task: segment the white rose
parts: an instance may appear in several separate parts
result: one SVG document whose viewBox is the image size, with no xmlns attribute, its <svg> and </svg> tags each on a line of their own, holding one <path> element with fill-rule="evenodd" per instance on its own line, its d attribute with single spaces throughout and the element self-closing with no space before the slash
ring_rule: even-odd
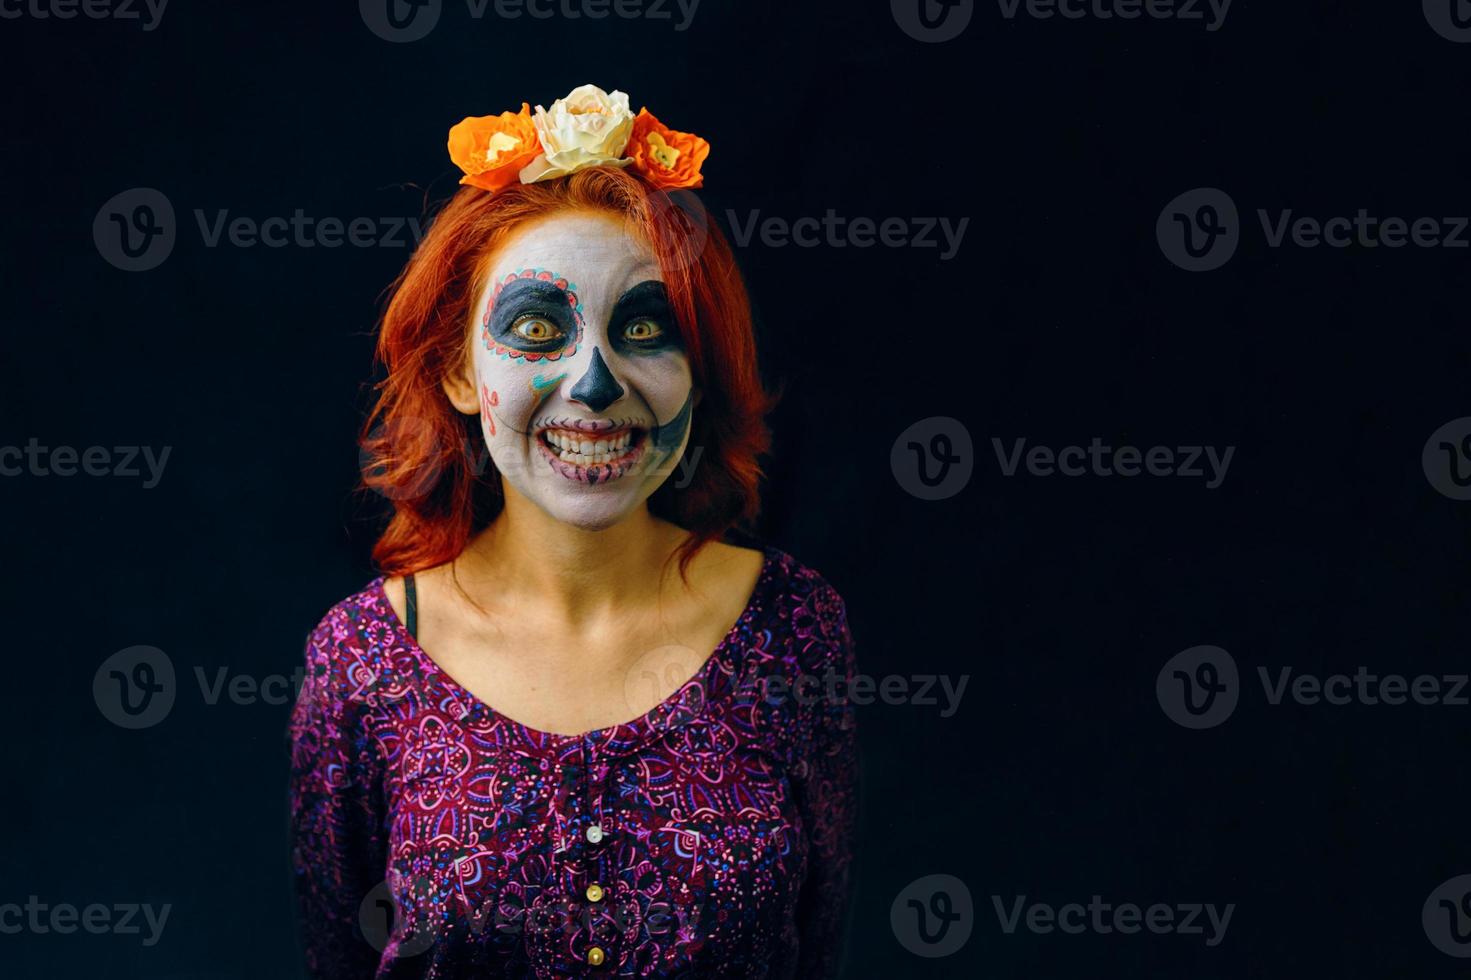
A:
<svg viewBox="0 0 1471 980">
<path fill-rule="evenodd" d="M 604 164 L 626 166 L 631 161 L 622 158 L 633 124 L 627 95 L 618 90 L 608 93 L 594 85 L 586 84 L 576 88 L 564 98 L 555 101 L 549 111 L 538 104 L 533 115 L 533 121 L 543 152 L 520 171 L 520 182 L 527 183 L 563 176 L 586 167 Z"/>
</svg>

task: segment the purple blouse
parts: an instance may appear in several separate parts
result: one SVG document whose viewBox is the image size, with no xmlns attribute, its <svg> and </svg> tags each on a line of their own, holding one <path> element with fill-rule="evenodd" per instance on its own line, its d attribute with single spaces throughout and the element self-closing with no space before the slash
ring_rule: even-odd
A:
<svg viewBox="0 0 1471 980">
<path fill-rule="evenodd" d="M 821 576 L 778 549 L 768 546 L 759 580 L 744 612 L 695 676 L 640 719 L 579 735 L 545 734 L 501 715 L 457 684 L 415 642 L 389 605 L 381 578 L 331 609 L 308 640 L 304 681 L 290 722 L 293 858 L 308 967 L 314 977 L 817 977 L 834 973 L 842 940 L 856 809 L 855 729 L 845 681 L 853 675 L 852 645 L 843 600 Z"/>
</svg>

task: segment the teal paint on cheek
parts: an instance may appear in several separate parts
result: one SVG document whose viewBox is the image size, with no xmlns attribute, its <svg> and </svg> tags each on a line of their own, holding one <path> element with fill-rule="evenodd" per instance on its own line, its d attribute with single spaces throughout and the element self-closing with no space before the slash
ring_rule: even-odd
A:
<svg viewBox="0 0 1471 980">
<path fill-rule="evenodd" d="M 556 387 L 569 375 L 567 371 L 548 379 L 541 374 L 535 374 L 529 383 L 530 390 L 534 393 L 540 395 L 548 392 Z"/>
</svg>

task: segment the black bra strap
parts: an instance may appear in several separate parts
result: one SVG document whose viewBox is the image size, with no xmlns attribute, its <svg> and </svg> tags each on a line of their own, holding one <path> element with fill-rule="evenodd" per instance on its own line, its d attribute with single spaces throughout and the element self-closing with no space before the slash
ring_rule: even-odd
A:
<svg viewBox="0 0 1471 980">
<path fill-rule="evenodd" d="M 411 637 L 417 638 L 417 593 L 414 575 L 411 573 L 405 576 L 406 616 L 406 625 Z"/>
</svg>

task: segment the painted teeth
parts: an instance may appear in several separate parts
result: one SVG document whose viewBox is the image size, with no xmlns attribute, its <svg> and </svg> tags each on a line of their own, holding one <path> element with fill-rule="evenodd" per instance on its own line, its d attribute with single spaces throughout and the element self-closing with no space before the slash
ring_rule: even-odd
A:
<svg viewBox="0 0 1471 980">
<path fill-rule="evenodd" d="M 585 466 L 609 463 L 625 454 L 634 434 L 633 430 L 624 430 L 612 436 L 594 437 L 590 434 L 568 430 L 548 429 L 545 433 L 546 442 L 556 450 L 560 459 L 571 464 Z"/>
</svg>

